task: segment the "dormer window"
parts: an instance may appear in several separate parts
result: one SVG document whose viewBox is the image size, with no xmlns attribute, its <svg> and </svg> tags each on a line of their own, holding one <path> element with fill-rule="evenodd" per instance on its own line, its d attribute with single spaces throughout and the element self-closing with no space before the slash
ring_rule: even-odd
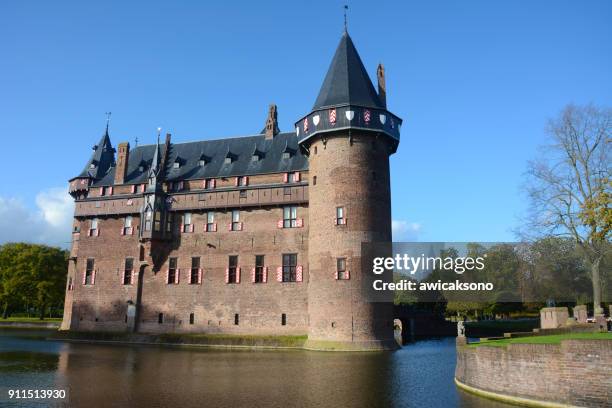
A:
<svg viewBox="0 0 612 408">
<path fill-rule="evenodd" d="M 232 158 L 230 157 L 226 157 L 224 161 L 225 164 L 231 164 L 232 162 Z"/>
<path fill-rule="evenodd" d="M 256 162 L 260 160 L 260 159 L 259 155 L 253 155 L 251 159 L 252 162 Z"/>
<path fill-rule="evenodd" d="M 201 159 L 202 160 L 199 160 L 198 164 L 200 167 L 204 167 L 206 165 L 206 161 Z"/>
<path fill-rule="evenodd" d="M 96 167 L 97 166 L 93 163 L 91 164 L 90 164 L 89 168 L 91 169 L 95 169 Z"/>
<path fill-rule="evenodd" d="M 176 161 L 173 164 L 173 168 L 176 169 L 180 168 L 180 162 Z"/>
<path fill-rule="evenodd" d="M 291 158 L 291 153 L 289 152 L 283 152 L 282 157 L 283 159 L 287 159 Z"/>
<path fill-rule="evenodd" d="M 143 166 L 139 166 L 139 172 L 143 172 L 144 171 L 144 167 Z"/>
</svg>

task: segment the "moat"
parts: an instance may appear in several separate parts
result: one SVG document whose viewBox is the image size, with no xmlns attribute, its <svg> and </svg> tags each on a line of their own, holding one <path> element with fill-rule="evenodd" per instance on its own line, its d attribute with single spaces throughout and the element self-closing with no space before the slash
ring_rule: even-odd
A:
<svg viewBox="0 0 612 408">
<path fill-rule="evenodd" d="M 167 407 L 241 407 L 449 407 L 500 408 L 509 406 L 467 394 L 457 389 L 453 382 L 456 355 L 454 338 L 429 339 L 412 343 L 393 353 L 339 353 L 296 351 L 263 351 L 161 348 L 154 346 L 129 346 L 78 344 L 44 340 L 50 331 L 0 329 L 0 405 L 15 407 L 51 406 L 90 407 Z M 66 389 L 67 398 L 53 403 L 33 400 L 8 400 L 8 389 Z"/>
</svg>

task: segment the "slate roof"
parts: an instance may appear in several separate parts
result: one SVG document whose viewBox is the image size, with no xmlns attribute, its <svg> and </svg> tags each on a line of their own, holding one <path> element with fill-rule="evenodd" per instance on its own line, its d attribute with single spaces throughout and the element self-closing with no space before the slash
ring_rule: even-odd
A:
<svg viewBox="0 0 612 408">
<path fill-rule="evenodd" d="M 112 146 L 108 132 L 108 127 L 101 138 L 98 144 L 93 147 L 94 151 L 90 159 L 82 171 L 77 177 L 91 177 L 95 179 L 102 178 L 115 163 L 114 160 L 114 150 Z M 94 167 L 91 167 L 93 163 Z"/>
<path fill-rule="evenodd" d="M 271 139 L 266 139 L 265 135 L 261 135 L 171 144 L 166 164 L 164 179 L 168 181 L 226 177 L 308 170 L 308 159 L 302 153 L 298 147 L 296 134 L 292 133 L 279 133 Z M 158 145 L 140 145 L 130 150 L 126 175 L 125 184 L 138 184 L 147 182 L 148 173 L 151 167 L 155 151 Z M 115 171 L 115 167 L 110 167 L 109 171 L 94 182 L 92 186 L 107 186 L 113 184 Z M 229 163 L 224 163 L 228 153 L 236 159 Z M 180 168 L 174 168 L 173 164 L 177 158 L 182 162 Z M 261 157 L 258 161 L 251 160 L 255 152 Z M 290 158 L 283 158 L 284 151 L 292 153 Z M 165 154 L 165 145 L 160 145 L 160 153 Z M 206 160 L 205 166 L 200 166 L 200 159 Z"/>
<path fill-rule="evenodd" d="M 316 110 L 334 106 L 351 105 L 373 108 L 384 108 L 356 49 L 347 31 L 345 31 L 338 46 L 312 110 Z"/>
</svg>

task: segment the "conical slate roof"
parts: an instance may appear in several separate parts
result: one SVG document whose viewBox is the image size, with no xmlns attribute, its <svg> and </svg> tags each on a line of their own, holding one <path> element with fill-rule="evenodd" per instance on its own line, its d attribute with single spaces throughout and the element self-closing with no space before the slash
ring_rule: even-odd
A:
<svg viewBox="0 0 612 408">
<path fill-rule="evenodd" d="M 102 178 L 114 164 L 114 150 L 111 143 L 107 127 L 105 132 L 101 138 L 98 144 L 94 146 L 93 153 L 90 159 L 83 170 L 78 177 L 90 177 L 96 179 Z"/>
<path fill-rule="evenodd" d="M 376 108 L 384 108 L 362 62 L 360 57 L 347 31 L 345 31 L 340 41 L 313 108 L 315 110 L 333 106 L 347 105 L 347 104 L 365 107 Z"/>
</svg>

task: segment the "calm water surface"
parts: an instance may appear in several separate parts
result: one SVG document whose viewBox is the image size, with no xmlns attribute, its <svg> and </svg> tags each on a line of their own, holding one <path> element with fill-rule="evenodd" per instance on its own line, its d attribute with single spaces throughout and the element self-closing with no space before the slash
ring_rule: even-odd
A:
<svg viewBox="0 0 612 408">
<path fill-rule="evenodd" d="M 336 353 L 297 351 L 189 350 L 169 348 L 75 344 L 43 340 L 50 332 L 0 329 L 0 407 L 64 406 L 93 408 L 98 407 L 334 407 L 439 407 L 501 408 L 508 406 L 479 398 L 457 390 L 453 382 L 455 362 L 454 338 L 421 341 L 408 345 L 395 353 Z M 50 389 L 66 389 L 67 398 L 61 401 L 8 400 L 8 389 Z"/>
</svg>

